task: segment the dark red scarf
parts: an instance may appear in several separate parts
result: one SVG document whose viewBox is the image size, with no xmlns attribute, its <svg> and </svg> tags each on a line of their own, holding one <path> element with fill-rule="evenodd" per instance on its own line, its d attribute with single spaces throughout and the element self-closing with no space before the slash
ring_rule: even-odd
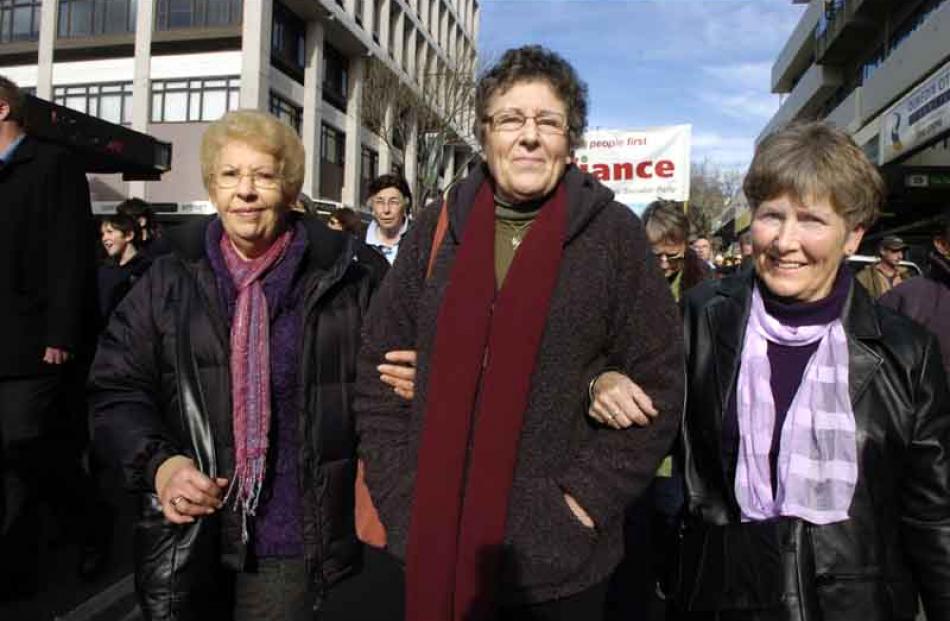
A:
<svg viewBox="0 0 950 621">
<path fill-rule="evenodd" d="M 490 184 L 485 181 L 479 191 L 468 219 L 438 316 L 412 510 L 407 554 L 406 619 L 413 621 L 470 621 L 490 618 L 495 598 L 497 573 L 505 530 L 509 494 L 516 464 L 521 429 L 533 371 L 559 269 L 567 223 L 566 193 L 562 184 L 543 207 L 519 249 L 497 298 L 494 264 L 495 204 Z"/>
</svg>

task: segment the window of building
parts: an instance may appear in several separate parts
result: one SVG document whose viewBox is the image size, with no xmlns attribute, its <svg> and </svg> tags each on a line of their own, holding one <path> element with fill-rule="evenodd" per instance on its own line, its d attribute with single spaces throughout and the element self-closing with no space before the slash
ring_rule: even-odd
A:
<svg viewBox="0 0 950 621">
<path fill-rule="evenodd" d="M 79 37 L 106 34 L 118 34 L 134 32 L 136 16 L 136 0 L 59 0 L 58 35 L 62 37 Z"/>
<path fill-rule="evenodd" d="M 271 91 L 269 102 L 269 109 L 270 113 L 277 117 L 295 130 L 299 135 L 301 130 L 302 116 L 302 107 L 298 106 L 291 101 Z"/>
<path fill-rule="evenodd" d="M 59 86 L 53 88 L 53 102 L 113 123 L 126 125 L 131 123 L 132 91 L 132 82 L 90 84 Z"/>
<path fill-rule="evenodd" d="M 395 37 L 399 18 L 399 10 L 396 4 L 391 2 L 390 7 L 391 12 L 390 15 L 390 27 L 389 29 L 387 47 L 389 52 L 394 60 L 396 57 Z"/>
<path fill-rule="evenodd" d="M 271 57 L 274 64 L 302 83 L 306 61 L 305 57 L 306 51 L 305 39 L 306 35 L 306 26 L 303 20 L 296 15 L 281 3 L 275 3 L 273 13 Z"/>
<path fill-rule="evenodd" d="M 410 44 L 412 37 L 412 29 L 407 22 L 408 18 L 404 23 L 403 58 L 402 67 L 408 73 L 410 69 L 411 62 L 410 53 Z"/>
<path fill-rule="evenodd" d="M 355 12 L 355 20 L 357 24 L 362 25 L 364 20 L 365 13 L 366 7 L 366 0 L 356 0 L 354 8 Z"/>
<path fill-rule="evenodd" d="M 376 177 L 378 168 L 379 158 L 377 151 L 363 145 L 361 152 L 361 178 L 360 201 L 362 205 L 368 198 L 368 187 L 371 181 Z"/>
<path fill-rule="evenodd" d="M 319 190 L 320 196 L 332 200 L 340 200 L 342 193 L 345 144 L 346 137 L 344 132 L 324 123 L 321 127 L 320 154 L 320 186 Z"/>
<path fill-rule="evenodd" d="M 152 81 L 152 99 L 151 122 L 208 122 L 216 120 L 228 111 L 237 109 L 239 105 L 239 77 L 216 77 L 200 79 Z"/>
<path fill-rule="evenodd" d="M 156 30 L 162 31 L 182 28 L 205 27 L 217 27 L 240 24 L 242 17 L 242 0 L 156 0 Z"/>
<path fill-rule="evenodd" d="M 321 129 L 321 159 L 325 162 L 342 166 L 344 162 L 345 142 L 345 133 L 323 122 Z"/>
<path fill-rule="evenodd" d="M 339 109 L 345 111 L 346 107 L 348 91 L 348 60 L 343 54 L 327 43 L 324 48 L 323 95 L 324 99 Z"/>
<path fill-rule="evenodd" d="M 41 0 L 0 0 L 0 43 L 23 41 L 38 41 L 41 4 Z"/>
<path fill-rule="evenodd" d="M 371 0 L 373 13 L 373 21 L 372 34 L 375 42 L 379 43 L 380 39 L 381 22 L 382 16 L 381 10 L 382 4 L 382 0 Z"/>
</svg>

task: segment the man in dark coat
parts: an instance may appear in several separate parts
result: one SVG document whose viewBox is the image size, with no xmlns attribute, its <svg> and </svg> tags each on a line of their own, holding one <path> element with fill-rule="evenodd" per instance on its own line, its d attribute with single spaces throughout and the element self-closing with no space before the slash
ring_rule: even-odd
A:
<svg viewBox="0 0 950 621">
<path fill-rule="evenodd" d="M 934 248 L 929 257 L 929 272 L 925 278 L 913 278 L 899 285 L 880 298 L 880 303 L 904 314 L 925 326 L 937 336 L 941 347 L 943 362 L 948 378 L 950 378 L 950 209 L 939 220 L 932 240 Z"/>
<path fill-rule="evenodd" d="M 94 497 L 77 459 L 75 431 L 63 405 L 64 392 L 76 385 L 84 342 L 84 324 L 93 268 L 93 230 L 87 179 L 73 164 L 66 151 L 28 137 L 23 128 L 24 99 L 15 84 L 0 75 L 0 285 L 0 445 L 0 576 L 0 597 L 27 596 L 35 587 L 37 530 L 36 497 L 41 490 L 59 504 L 71 507 L 67 514 L 85 514 L 86 499 Z M 73 532 L 85 530 L 82 523 L 72 523 Z"/>
</svg>

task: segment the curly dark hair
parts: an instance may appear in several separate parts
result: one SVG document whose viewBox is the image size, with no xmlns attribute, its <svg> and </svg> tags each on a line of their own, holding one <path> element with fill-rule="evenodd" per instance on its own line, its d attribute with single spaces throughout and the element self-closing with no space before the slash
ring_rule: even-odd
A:
<svg viewBox="0 0 950 621">
<path fill-rule="evenodd" d="M 500 60 L 483 73 L 476 86 L 475 99 L 476 118 L 474 132 L 480 143 L 484 144 L 484 121 L 489 103 L 492 98 L 505 92 L 517 83 L 540 80 L 548 83 L 567 108 L 568 133 L 571 147 L 578 148 L 582 143 L 582 138 L 587 125 L 588 91 L 586 83 L 581 80 L 572 66 L 560 55 L 539 45 L 530 45 L 506 51 Z"/>
<path fill-rule="evenodd" d="M 367 196 L 373 196 L 383 190 L 391 187 L 397 189 L 404 197 L 407 206 L 411 206 L 412 200 L 411 191 L 407 182 L 402 176 L 394 174 L 385 174 L 377 177 L 370 182 L 367 189 Z"/>
</svg>

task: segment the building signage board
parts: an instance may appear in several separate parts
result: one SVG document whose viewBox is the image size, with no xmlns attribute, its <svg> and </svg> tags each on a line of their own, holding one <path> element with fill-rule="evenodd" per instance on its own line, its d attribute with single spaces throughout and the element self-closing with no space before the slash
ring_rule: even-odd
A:
<svg viewBox="0 0 950 621">
<path fill-rule="evenodd" d="M 950 131 L 950 63 L 947 63 L 922 82 L 920 85 L 885 112 L 880 137 L 879 164 L 883 165 L 897 158 L 908 155 Z"/>
<path fill-rule="evenodd" d="M 689 199 L 691 125 L 678 125 L 628 130 L 593 130 L 585 134 L 582 146 L 575 152 L 575 159 L 579 168 L 590 173 L 615 192 L 616 200 L 639 211 L 650 202 L 659 198 L 681 201 Z"/>
</svg>

